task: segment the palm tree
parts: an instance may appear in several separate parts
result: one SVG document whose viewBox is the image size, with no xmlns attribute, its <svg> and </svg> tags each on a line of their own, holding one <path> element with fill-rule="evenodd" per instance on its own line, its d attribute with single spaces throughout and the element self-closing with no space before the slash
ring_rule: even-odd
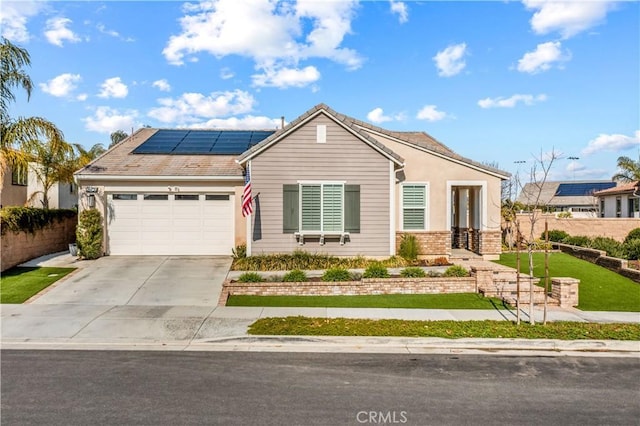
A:
<svg viewBox="0 0 640 426">
<path fill-rule="evenodd" d="M 635 161 L 629 157 L 620 156 L 617 161 L 618 172 L 612 178 L 613 180 L 623 182 L 631 182 L 640 180 L 640 161 Z"/>
<path fill-rule="evenodd" d="M 106 150 L 102 144 L 99 143 L 94 145 L 87 151 L 82 145 L 78 144 L 72 144 L 76 152 L 76 170 L 80 169 L 85 166 L 104 153 Z"/>
<path fill-rule="evenodd" d="M 12 118 L 9 114 L 9 103 L 16 101 L 15 88 L 21 88 L 25 90 L 29 100 L 33 87 L 33 82 L 29 76 L 23 69 L 31 64 L 28 51 L 15 45 L 3 37 L 0 46 L 0 189 L 2 185 L 2 178 L 9 167 L 27 167 L 30 157 L 28 153 L 34 151 L 42 139 L 57 144 L 64 141 L 63 133 L 51 122 L 41 117 L 22 117 Z"/>
<path fill-rule="evenodd" d="M 32 201 L 37 195 L 42 194 L 42 206 L 45 210 L 49 208 L 49 192 L 53 185 L 60 182 L 69 183 L 73 182 L 73 174 L 76 169 L 77 159 L 74 154 L 73 146 L 61 140 L 50 140 L 45 143 L 39 143 L 32 147 L 27 153 L 30 161 L 30 170 L 34 172 L 36 178 L 42 186 L 42 190 L 31 193 L 29 201 Z"/>
</svg>

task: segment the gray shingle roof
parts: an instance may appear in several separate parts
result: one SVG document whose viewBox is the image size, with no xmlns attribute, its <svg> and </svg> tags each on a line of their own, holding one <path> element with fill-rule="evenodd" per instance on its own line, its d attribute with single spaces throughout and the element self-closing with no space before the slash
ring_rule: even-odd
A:
<svg viewBox="0 0 640 426">
<path fill-rule="evenodd" d="M 236 155 L 174 155 L 152 154 L 130 154 L 133 150 L 155 133 L 159 129 L 144 128 L 139 130 L 112 148 L 88 165 L 76 172 L 76 177 L 111 176 L 130 176 L 134 177 L 143 176 L 226 176 L 242 178 L 243 174 L 242 167 L 235 162 Z"/>
</svg>

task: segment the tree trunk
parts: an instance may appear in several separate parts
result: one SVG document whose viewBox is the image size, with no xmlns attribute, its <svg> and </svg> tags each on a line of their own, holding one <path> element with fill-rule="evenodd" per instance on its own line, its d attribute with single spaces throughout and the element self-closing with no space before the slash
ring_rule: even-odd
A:
<svg viewBox="0 0 640 426">
<path fill-rule="evenodd" d="M 519 228 L 519 224 L 520 223 L 516 222 L 516 269 L 517 273 L 516 280 L 516 303 L 517 317 L 516 321 L 517 325 L 520 325 L 521 318 L 520 305 L 520 299 L 521 295 L 520 286 L 521 259 L 520 252 L 519 236 L 520 236 Z"/>
<path fill-rule="evenodd" d="M 545 252 L 544 250 L 545 255 L 544 260 L 545 264 L 544 291 L 544 306 L 543 321 L 543 325 L 546 325 L 547 319 L 547 312 L 548 300 L 547 300 L 549 289 L 549 252 L 548 248 L 549 244 L 548 223 L 547 219 L 545 219 Z"/>
</svg>

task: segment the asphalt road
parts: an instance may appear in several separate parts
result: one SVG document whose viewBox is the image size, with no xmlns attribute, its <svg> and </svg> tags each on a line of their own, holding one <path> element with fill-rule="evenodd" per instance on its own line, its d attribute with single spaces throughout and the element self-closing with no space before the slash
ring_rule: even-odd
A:
<svg viewBox="0 0 640 426">
<path fill-rule="evenodd" d="M 565 425 L 612 424 L 638 425 L 640 421 L 640 360 L 631 358 L 547 358 L 490 356 L 325 354 L 228 352 L 6 351 L 1 352 L 1 425 L 57 424 L 72 425 L 179 425 L 198 424 L 285 425 L 402 424 L 412 425 L 517 424 Z"/>
</svg>

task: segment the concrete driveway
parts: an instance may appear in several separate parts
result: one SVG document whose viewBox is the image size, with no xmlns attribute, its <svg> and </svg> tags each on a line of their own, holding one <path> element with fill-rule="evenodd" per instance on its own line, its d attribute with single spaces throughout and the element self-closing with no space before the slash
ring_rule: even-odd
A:
<svg viewBox="0 0 640 426">
<path fill-rule="evenodd" d="M 223 282 L 227 275 L 232 261 L 230 257 L 222 256 L 108 256 L 97 259 L 63 279 L 31 302 L 33 304 L 59 305 L 63 304 L 86 305 L 104 305 L 171 306 L 204 306 L 212 308 L 216 306 Z"/>
</svg>

